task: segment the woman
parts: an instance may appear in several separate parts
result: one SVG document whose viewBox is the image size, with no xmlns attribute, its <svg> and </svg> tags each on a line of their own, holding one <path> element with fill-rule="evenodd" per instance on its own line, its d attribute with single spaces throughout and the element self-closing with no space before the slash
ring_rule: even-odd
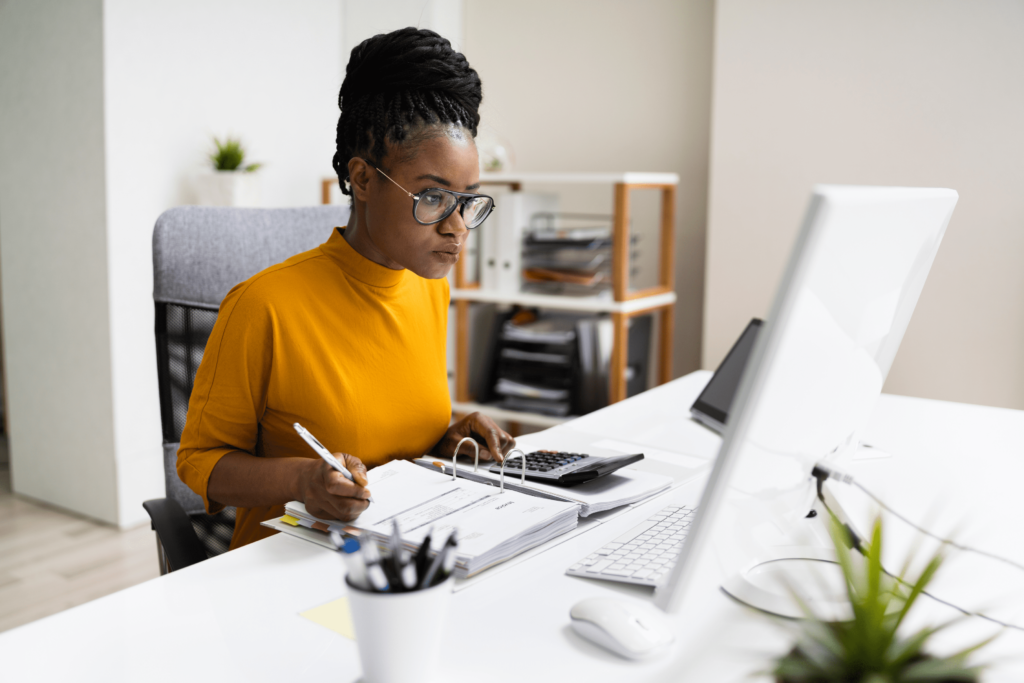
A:
<svg viewBox="0 0 1024 683">
<path fill-rule="evenodd" d="M 435 32 L 408 28 L 368 39 L 353 50 L 339 97 L 340 115 L 334 164 L 343 192 L 353 197 L 349 226 L 336 229 L 324 245 L 265 270 L 235 287 L 224 299 L 195 381 L 178 457 L 178 476 L 202 497 L 210 514 L 230 505 L 238 507 L 232 549 L 272 534 L 259 522 L 282 515 L 285 501 L 300 500 L 317 517 L 350 521 L 367 508 L 366 467 L 429 453 L 450 456 L 459 439 L 473 435 L 481 444 L 481 459 L 499 459 L 515 442 L 488 418 L 474 413 L 451 426 L 445 352 L 449 291 L 446 277 L 464 247 L 468 231 L 486 217 L 494 202 L 478 194 L 478 158 L 474 140 L 482 95 L 480 79 L 463 56 Z M 315 455 L 292 428 L 299 421 L 344 462 L 357 480 L 352 484 Z"/>
</svg>

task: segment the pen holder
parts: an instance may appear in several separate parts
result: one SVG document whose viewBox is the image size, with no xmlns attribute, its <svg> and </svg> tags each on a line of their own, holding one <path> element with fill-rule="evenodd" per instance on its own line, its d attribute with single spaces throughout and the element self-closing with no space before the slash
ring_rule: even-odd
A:
<svg viewBox="0 0 1024 683">
<path fill-rule="evenodd" d="M 446 619 L 452 594 L 453 579 L 450 575 L 444 582 L 426 589 L 396 593 L 367 591 L 354 586 L 346 580 L 351 615 L 363 671 L 362 683 L 394 683 L 425 682 L 434 680 L 442 647 L 442 635 L 446 633 Z"/>
</svg>

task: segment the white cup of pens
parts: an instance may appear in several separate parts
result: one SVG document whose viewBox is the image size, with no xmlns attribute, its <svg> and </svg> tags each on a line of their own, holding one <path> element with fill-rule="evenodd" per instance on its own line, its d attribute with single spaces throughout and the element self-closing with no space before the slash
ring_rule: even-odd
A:
<svg viewBox="0 0 1024 683">
<path fill-rule="evenodd" d="M 397 522 L 393 522 L 393 532 L 382 550 L 372 538 L 346 537 L 331 531 L 331 538 L 344 560 L 350 609 L 363 670 L 362 683 L 405 683 L 431 680 L 436 672 L 448 608 L 452 592 L 453 571 L 456 560 L 457 542 L 454 530 L 443 541 L 430 532 L 417 550 L 412 551 L 403 546 Z M 396 655 L 396 645 L 401 647 L 401 655 Z"/>
</svg>

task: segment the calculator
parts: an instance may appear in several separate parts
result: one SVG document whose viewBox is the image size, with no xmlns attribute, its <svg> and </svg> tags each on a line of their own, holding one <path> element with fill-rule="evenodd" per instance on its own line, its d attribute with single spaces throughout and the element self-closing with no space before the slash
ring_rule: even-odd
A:
<svg viewBox="0 0 1024 683">
<path fill-rule="evenodd" d="M 644 459 L 644 454 L 636 454 L 611 457 L 597 457 L 586 454 L 548 450 L 540 450 L 526 454 L 526 479 L 533 481 L 560 486 L 569 487 L 597 479 L 626 466 Z M 522 458 L 517 454 L 505 465 L 505 476 L 518 479 L 522 472 Z M 489 468 L 490 473 L 501 474 L 501 464 L 495 464 Z"/>
</svg>

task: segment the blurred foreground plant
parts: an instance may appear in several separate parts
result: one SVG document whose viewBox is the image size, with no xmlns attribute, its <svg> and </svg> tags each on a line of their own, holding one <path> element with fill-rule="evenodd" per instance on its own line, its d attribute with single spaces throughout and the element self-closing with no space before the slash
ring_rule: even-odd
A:
<svg viewBox="0 0 1024 683">
<path fill-rule="evenodd" d="M 903 682 L 934 683 L 977 681 L 983 667 L 967 664 L 968 657 L 992 639 L 975 644 L 947 657 L 937 657 L 927 653 L 924 649 L 934 634 L 961 619 L 955 619 L 935 627 L 927 627 L 905 636 L 899 631 L 909 612 L 942 565 L 943 555 L 941 548 L 932 556 L 916 578 L 908 578 L 912 557 L 907 558 L 898 577 L 891 576 L 882 567 L 883 532 L 881 518 L 875 520 L 864 561 L 858 563 L 849 546 L 849 531 L 832 516 L 830 531 L 844 579 L 852 616 L 849 621 L 824 621 L 815 616 L 809 605 L 794 592 L 794 596 L 806 618 L 798 622 L 798 639 L 792 650 L 776 661 L 772 673 L 780 683 L 818 683 L 835 682 L 866 683 L 899 683 Z"/>
</svg>

